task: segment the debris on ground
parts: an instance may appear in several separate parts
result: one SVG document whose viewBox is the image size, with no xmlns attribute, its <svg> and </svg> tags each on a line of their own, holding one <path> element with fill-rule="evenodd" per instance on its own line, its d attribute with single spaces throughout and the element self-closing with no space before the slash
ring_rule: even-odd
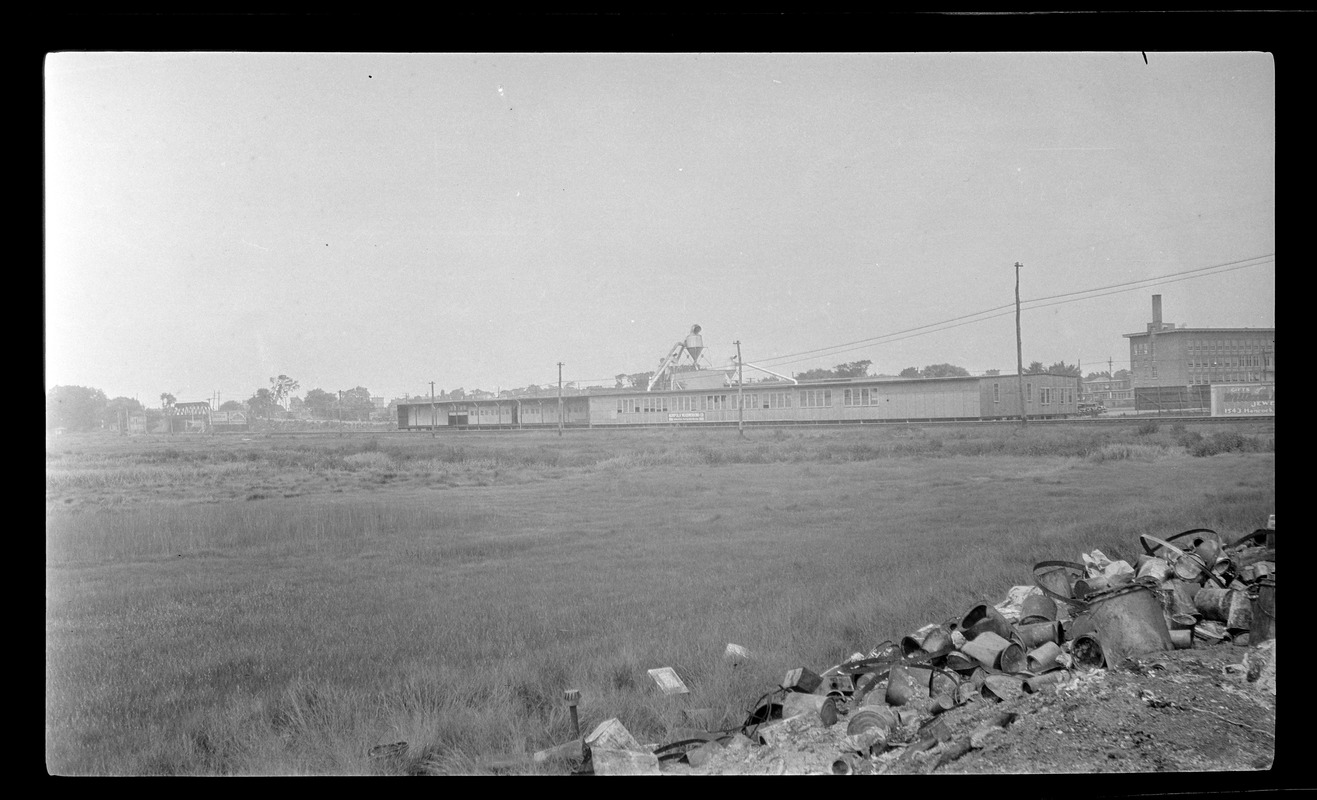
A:
<svg viewBox="0 0 1317 800">
<path fill-rule="evenodd" d="M 1140 535 L 1143 552 L 1133 564 L 1092 549 L 1077 561 L 1045 561 L 1033 566 L 1034 585 L 1011 586 L 998 603 L 978 603 L 956 619 L 931 622 L 894 640 L 887 640 L 821 672 L 795 666 L 756 702 L 739 728 L 710 731 L 715 716 L 710 709 L 684 709 L 680 739 L 663 745 L 641 745 L 616 717 L 599 724 L 589 735 L 537 754 L 536 760 L 572 757 L 578 774 L 612 775 L 703 774 L 873 774 L 1208 771 L 1270 768 L 1275 754 L 1275 551 L 1273 514 L 1267 526 L 1232 542 L 1205 528 L 1162 538 Z M 670 667 L 649 671 L 663 694 L 687 694 L 687 687 Z M 373 758 L 398 758 L 406 745 L 375 747 Z M 747 649 L 730 643 L 723 656 L 738 663 L 750 657 Z"/>
</svg>

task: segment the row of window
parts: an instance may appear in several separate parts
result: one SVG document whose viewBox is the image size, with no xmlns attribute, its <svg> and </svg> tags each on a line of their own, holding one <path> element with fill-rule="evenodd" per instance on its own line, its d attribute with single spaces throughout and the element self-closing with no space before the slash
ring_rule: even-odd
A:
<svg viewBox="0 0 1317 800">
<path fill-rule="evenodd" d="M 1060 404 L 1075 403 L 1075 389 L 1068 387 L 1040 387 L 1039 398 L 1040 405 L 1051 405 L 1054 401 Z M 993 383 L 993 402 L 997 404 L 1001 403 L 1001 383 Z M 1032 382 L 1025 382 L 1025 403 L 1033 402 Z"/>
<path fill-rule="evenodd" d="M 1274 346 L 1274 340 L 1250 338 L 1252 339 L 1231 339 L 1191 340 L 1189 347 L 1190 352 L 1209 351 L 1241 350 L 1248 351 L 1262 351 Z"/>
<path fill-rule="evenodd" d="M 618 398 L 617 414 L 732 410 L 737 408 L 738 397 L 734 394 L 693 395 L 629 398 Z M 753 392 L 743 394 L 745 408 L 780 409 L 794 407 L 793 392 Z M 854 389 L 843 389 L 843 401 L 846 406 L 877 405 L 881 402 L 879 390 L 867 388 Z M 799 391 L 798 405 L 803 408 L 818 407 L 832 407 L 832 389 L 807 389 Z"/>
<path fill-rule="evenodd" d="M 1259 372 L 1216 372 L 1212 373 L 1191 373 L 1189 377 L 1190 384 L 1209 384 L 1215 382 L 1260 382 L 1265 380 L 1263 373 Z"/>
<path fill-rule="evenodd" d="M 1266 365 L 1265 357 L 1261 355 L 1245 355 L 1237 358 L 1225 358 L 1209 362 L 1199 361 L 1191 361 L 1187 363 L 1190 369 L 1213 369 L 1247 367 L 1261 367 Z"/>
</svg>

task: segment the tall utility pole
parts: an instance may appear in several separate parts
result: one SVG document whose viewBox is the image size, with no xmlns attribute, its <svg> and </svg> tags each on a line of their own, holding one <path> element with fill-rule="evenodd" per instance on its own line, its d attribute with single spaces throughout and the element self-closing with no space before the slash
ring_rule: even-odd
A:
<svg viewBox="0 0 1317 800">
<path fill-rule="evenodd" d="M 430 417 L 432 437 L 433 439 L 435 436 L 435 427 L 437 423 L 435 403 L 434 390 L 435 381 L 430 381 L 431 393 L 431 419 Z"/>
<path fill-rule="evenodd" d="M 338 417 L 340 436 L 342 433 L 342 406 L 343 390 L 338 390 Z"/>
<path fill-rule="evenodd" d="M 1021 338 L 1020 315 L 1019 271 L 1022 265 L 1019 261 L 1014 264 L 1016 277 L 1015 292 L 1017 347 L 1017 369 L 1018 389 L 1021 413 L 1021 419 L 1022 425 L 1027 424 L 1027 413 L 1025 403 L 1022 357 L 1022 343 Z"/>
<path fill-rule="evenodd" d="M 562 386 L 562 368 L 565 362 L 558 362 L 557 365 L 559 370 L 558 383 L 558 433 L 560 437 L 563 435 L 563 409 Z"/>
<path fill-rule="evenodd" d="M 737 350 L 738 382 L 738 433 L 741 438 L 745 438 L 743 413 L 744 409 L 743 396 L 743 368 L 741 356 L 740 342 L 738 339 L 735 343 Z"/>
</svg>

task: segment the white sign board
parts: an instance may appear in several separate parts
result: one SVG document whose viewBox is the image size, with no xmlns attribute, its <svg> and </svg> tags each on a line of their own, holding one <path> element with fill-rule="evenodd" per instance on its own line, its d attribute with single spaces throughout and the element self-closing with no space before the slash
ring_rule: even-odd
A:
<svg viewBox="0 0 1317 800">
<path fill-rule="evenodd" d="M 680 694 L 689 692 L 687 688 L 672 668 L 665 667 L 648 670 L 650 677 L 655 680 L 662 692 L 666 695 Z"/>
</svg>

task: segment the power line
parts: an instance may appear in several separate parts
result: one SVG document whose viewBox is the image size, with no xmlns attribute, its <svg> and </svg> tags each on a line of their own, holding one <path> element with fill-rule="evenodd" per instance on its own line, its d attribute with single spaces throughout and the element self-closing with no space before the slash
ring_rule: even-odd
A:
<svg viewBox="0 0 1317 800">
<path fill-rule="evenodd" d="M 1156 285 L 1215 275 L 1274 262 L 1274 254 L 1267 255 L 1202 267 L 1170 274 L 1027 300 L 1022 303 L 1024 310 L 1032 310 L 1146 288 Z M 830 346 L 765 358 L 760 361 L 767 366 L 792 364 L 825 354 L 834 355 L 852 351 L 873 344 L 888 344 L 931 333 L 954 329 L 961 326 L 985 321 L 1012 313 L 1013 303 L 903 330 Z M 1091 295 L 1084 297 L 1074 297 L 1077 295 Z"/>
</svg>

